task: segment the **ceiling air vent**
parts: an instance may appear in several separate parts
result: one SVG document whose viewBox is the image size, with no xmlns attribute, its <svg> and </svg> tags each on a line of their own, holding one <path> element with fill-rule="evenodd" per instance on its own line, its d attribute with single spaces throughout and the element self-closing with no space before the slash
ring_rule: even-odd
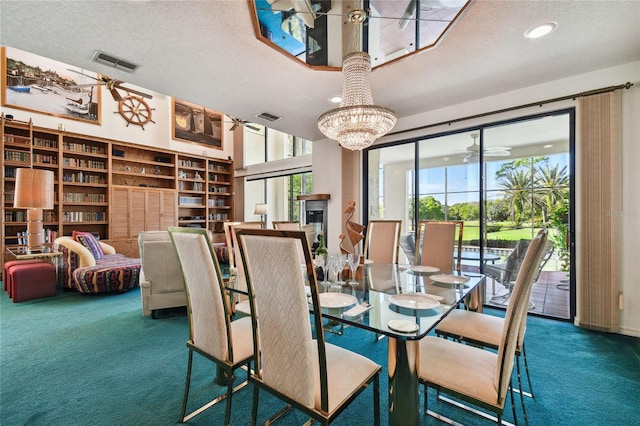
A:
<svg viewBox="0 0 640 426">
<path fill-rule="evenodd" d="M 132 63 L 115 57 L 104 53 L 100 51 L 96 51 L 92 57 L 92 61 L 115 68 L 124 71 L 129 72 L 133 72 L 137 69 L 138 65 Z"/>
<path fill-rule="evenodd" d="M 256 117 L 261 118 L 268 121 L 276 121 L 280 119 L 281 117 L 265 112 L 264 112 L 257 115 L 256 116 Z"/>
</svg>

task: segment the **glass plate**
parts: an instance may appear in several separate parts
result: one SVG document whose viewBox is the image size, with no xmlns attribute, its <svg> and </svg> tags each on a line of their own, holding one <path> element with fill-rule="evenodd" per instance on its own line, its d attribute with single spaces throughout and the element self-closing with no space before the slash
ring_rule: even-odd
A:
<svg viewBox="0 0 640 426">
<path fill-rule="evenodd" d="M 392 330 L 399 332 L 406 333 L 411 333 L 416 331 L 420 328 L 416 323 L 406 320 L 390 320 L 388 323 L 388 327 Z"/>
<path fill-rule="evenodd" d="M 416 266 L 411 266 L 408 270 L 408 272 L 417 275 L 426 275 L 435 273 L 440 272 L 440 269 L 436 267 L 424 265 L 414 265 Z"/>
<path fill-rule="evenodd" d="M 343 308 L 351 306 L 357 303 L 357 299 L 353 296 L 348 294 L 340 293 L 335 293 L 330 292 L 326 293 L 319 293 L 319 299 L 321 307 L 326 308 Z"/>
<path fill-rule="evenodd" d="M 428 277 L 431 280 L 438 283 L 449 284 L 463 284 L 467 283 L 470 279 L 468 277 L 455 275 L 432 275 Z"/>
<path fill-rule="evenodd" d="M 389 296 L 390 303 L 400 307 L 418 310 L 421 310 L 437 308 L 441 303 L 432 296 L 426 294 L 416 293 L 414 294 L 397 294 Z"/>
</svg>

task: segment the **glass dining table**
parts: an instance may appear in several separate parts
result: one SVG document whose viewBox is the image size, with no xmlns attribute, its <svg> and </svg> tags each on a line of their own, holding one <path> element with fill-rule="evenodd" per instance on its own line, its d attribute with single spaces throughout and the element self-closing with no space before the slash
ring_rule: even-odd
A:
<svg viewBox="0 0 640 426">
<path fill-rule="evenodd" d="M 380 263 L 364 264 L 364 272 L 357 286 L 341 286 L 342 292 L 355 297 L 358 304 L 364 302 L 367 310 L 358 315 L 353 304 L 342 307 L 323 307 L 323 316 L 331 324 L 342 324 L 367 330 L 388 337 L 389 425 L 419 425 L 419 384 L 418 380 L 419 340 L 426 336 L 452 310 L 462 305 L 482 310 L 485 276 L 477 273 L 458 273 L 450 274 L 432 273 L 426 267 Z M 327 300 L 334 301 L 336 297 L 327 292 Z M 323 304 L 322 294 L 319 302 Z"/>
<path fill-rule="evenodd" d="M 445 274 L 429 272 L 429 267 L 378 263 L 367 263 L 361 267 L 357 285 L 332 285 L 323 293 L 323 286 L 318 283 L 319 295 L 323 318 L 327 321 L 325 329 L 332 326 L 352 326 L 372 332 L 372 337 L 381 335 L 388 336 L 388 389 L 389 425 L 403 425 L 410 426 L 419 424 L 419 384 L 418 380 L 419 340 L 426 336 L 452 310 L 464 304 L 469 309 L 482 310 L 485 276 L 477 273 L 461 273 Z M 228 290 L 243 293 L 244 291 L 235 289 L 232 280 L 227 283 Z M 364 308 L 364 312 L 355 312 Z"/>
</svg>

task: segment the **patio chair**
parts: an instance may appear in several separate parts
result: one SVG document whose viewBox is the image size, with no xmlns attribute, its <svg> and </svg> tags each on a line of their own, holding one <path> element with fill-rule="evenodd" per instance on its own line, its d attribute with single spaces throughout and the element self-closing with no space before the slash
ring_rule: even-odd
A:
<svg viewBox="0 0 640 426">
<path fill-rule="evenodd" d="M 494 294 L 491 298 L 491 303 L 507 305 L 513 291 L 514 284 L 527 251 L 530 241 L 526 239 L 520 239 L 517 244 L 504 263 L 485 265 L 485 274 L 489 276 L 495 281 L 504 286 L 506 292 L 496 295 L 494 286 Z M 543 253 L 534 281 L 537 281 L 545 265 L 553 253 L 553 244 L 546 239 Z M 529 301 L 529 309 L 536 308 L 533 303 Z"/>
</svg>

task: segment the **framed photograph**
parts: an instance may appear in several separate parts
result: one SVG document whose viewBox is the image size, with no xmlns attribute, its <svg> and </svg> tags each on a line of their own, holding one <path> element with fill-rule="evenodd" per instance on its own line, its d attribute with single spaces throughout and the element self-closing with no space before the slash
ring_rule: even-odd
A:
<svg viewBox="0 0 640 426">
<path fill-rule="evenodd" d="M 174 139 L 188 142 L 197 143 L 216 149 L 223 149 L 223 114 L 192 103 L 173 98 L 172 103 L 172 131 Z"/>
<path fill-rule="evenodd" d="M 8 107 L 74 120 L 82 121 L 94 124 L 100 124 L 101 115 L 99 77 L 96 73 L 16 49 L 8 47 L 3 47 L 1 52 L 3 68 L 5 72 L 2 80 L 1 91 L 2 105 Z"/>
</svg>

